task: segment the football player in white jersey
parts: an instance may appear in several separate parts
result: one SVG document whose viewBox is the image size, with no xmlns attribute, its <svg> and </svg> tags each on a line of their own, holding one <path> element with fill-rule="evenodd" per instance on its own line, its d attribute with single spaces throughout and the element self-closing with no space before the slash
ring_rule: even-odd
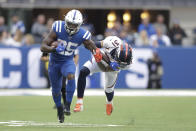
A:
<svg viewBox="0 0 196 131">
<path fill-rule="evenodd" d="M 96 42 L 96 46 L 101 49 L 103 56 L 104 59 L 97 63 L 93 57 L 91 61 L 90 60 L 85 63 L 80 71 L 80 72 L 77 85 L 77 97 L 78 97 L 76 105 L 74 109 L 74 112 L 78 112 L 83 111 L 83 100 L 84 92 L 86 84 L 86 77 L 90 74 L 96 73 L 99 72 L 105 72 L 105 86 L 104 88 L 107 99 L 106 109 L 106 113 L 107 115 L 111 115 L 113 108 L 112 101 L 114 94 L 114 87 L 116 83 L 119 71 L 121 70 L 125 70 L 129 68 L 132 62 L 132 49 L 127 43 L 123 41 L 119 38 L 115 36 L 110 36 L 99 42 Z M 107 63 L 105 62 L 107 59 Z"/>
</svg>

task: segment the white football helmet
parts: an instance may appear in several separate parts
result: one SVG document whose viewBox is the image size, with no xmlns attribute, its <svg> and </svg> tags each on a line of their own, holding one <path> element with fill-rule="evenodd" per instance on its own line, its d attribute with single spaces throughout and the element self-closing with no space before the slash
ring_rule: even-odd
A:
<svg viewBox="0 0 196 131">
<path fill-rule="evenodd" d="M 67 32 L 69 35 L 73 35 L 73 34 L 77 33 L 80 28 L 80 26 L 81 26 L 83 22 L 83 18 L 81 12 L 78 10 L 72 9 L 74 10 L 69 11 L 66 15 L 65 17 L 65 21 L 66 25 L 65 23 L 65 28 Z"/>
</svg>

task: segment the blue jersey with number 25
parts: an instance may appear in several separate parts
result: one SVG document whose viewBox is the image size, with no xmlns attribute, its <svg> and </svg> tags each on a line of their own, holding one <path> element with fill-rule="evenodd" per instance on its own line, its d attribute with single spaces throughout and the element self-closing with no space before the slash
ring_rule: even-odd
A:
<svg viewBox="0 0 196 131">
<path fill-rule="evenodd" d="M 73 59 L 74 53 L 74 52 L 78 46 L 79 46 L 86 40 L 92 39 L 91 38 L 91 34 L 90 32 L 85 30 L 81 28 L 80 28 L 78 32 L 70 36 L 66 31 L 65 28 L 65 22 L 63 21 L 55 21 L 52 26 L 52 30 L 56 33 L 57 39 L 59 43 L 63 43 L 65 47 L 65 50 L 59 53 L 51 53 L 50 58 L 50 60 L 55 61 L 66 61 L 68 59 Z"/>
</svg>

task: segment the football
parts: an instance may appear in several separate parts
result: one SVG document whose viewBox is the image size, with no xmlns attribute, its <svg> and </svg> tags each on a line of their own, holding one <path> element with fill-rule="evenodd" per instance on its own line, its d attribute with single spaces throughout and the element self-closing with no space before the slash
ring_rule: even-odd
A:
<svg viewBox="0 0 196 131">
<path fill-rule="evenodd" d="M 56 48 L 58 45 L 59 44 L 58 41 L 56 41 L 52 43 L 51 46 L 51 47 Z"/>
</svg>

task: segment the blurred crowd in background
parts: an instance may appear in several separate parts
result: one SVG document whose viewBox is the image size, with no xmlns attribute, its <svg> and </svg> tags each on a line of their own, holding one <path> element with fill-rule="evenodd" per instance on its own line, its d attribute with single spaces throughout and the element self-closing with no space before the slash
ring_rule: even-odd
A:
<svg viewBox="0 0 196 131">
<path fill-rule="evenodd" d="M 131 24 L 129 23 L 121 23 L 118 19 L 114 22 L 114 26 L 111 28 L 106 28 L 104 34 L 97 35 L 93 37 L 93 39 L 98 40 L 100 40 L 107 36 L 114 35 L 120 37 L 120 38 L 133 46 L 149 46 L 158 47 L 163 46 L 182 45 L 182 43 L 183 39 L 187 37 L 187 35 L 184 30 L 180 25 L 180 21 L 176 20 L 172 20 L 172 26 L 168 29 L 164 22 L 165 19 L 163 15 L 159 14 L 156 19 L 156 23 L 151 23 L 149 17 L 147 17 L 143 18 L 141 23 L 139 25 L 137 30 L 133 30 Z M 30 33 L 26 33 L 25 31 L 25 27 L 24 23 L 20 18 L 19 16 L 15 15 L 13 15 L 11 19 L 12 23 L 10 27 L 9 28 L 6 24 L 5 26 L 5 20 L 3 16 L 0 16 L 0 41 L 1 45 L 15 46 L 20 47 L 18 46 L 37 44 L 41 44 L 42 40 L 47 34 L 50 30 L 55 19 L 51 18 L 46 19 L 45 15 L 43 14 L 39 14 L 36 19 L 31 28 L 31 32 Z M 93 33 L 91 34 L 95 34 L 95 30 L 92 23 L 83 22 L 85 23 L 81 26 L 86 29 L 87 29 Z"/>
<path fill-rule="evenodd" d="M 150 19 L 147 17 L 142 19 L 142 23 L 139 24 L 137 31 L 133 30 L 130 23 L 127 23 L 121 24 L 120 21 L 116 21 L 113 28 L 109 29 L 108 27 L 105 32 L 105 36 L 113 35 L 117 35 L 118 36 L 123 40 L 127 41 L 129 44 L 137 46 L 151 46 L 156 47 L 163 46 L 182 45 L 182 40 L 187 36 L 184 30 L 180 25 L 179 21 L 175 20 L 172 24 L 173 24 L 171 28 L 168 29 L 164 22 L 164 18 L 163 15 L 159 14 L 156 19 L 156 22 L 154 23 L 150 23 Z"/>
<path fill-rule="evenodd" d="M 31 29 L 31 33 L 26 33 L 25 31 L 26 29 L 24 23 L 20 18 L 19 16 L 15 15 L 13 15 L 11 19 L 12 20 L 11 24 L 12 23 L 10 27 L 9 28 L 6 24 L 5 26 L 5 20 L 3 16 L 0 16 L 0 40 L 1 44 L 11 46 L 17 46 L 17 47 L 25 45 L 40 44 L 44 38 L 50 30 L 54 21 L 54 19 L 52 18 L 50 18 L 46 21 L 45 15 L 41 14 L 39 15 L 38 15 L 36 20 L 33 24 Z"/>
</svg>

